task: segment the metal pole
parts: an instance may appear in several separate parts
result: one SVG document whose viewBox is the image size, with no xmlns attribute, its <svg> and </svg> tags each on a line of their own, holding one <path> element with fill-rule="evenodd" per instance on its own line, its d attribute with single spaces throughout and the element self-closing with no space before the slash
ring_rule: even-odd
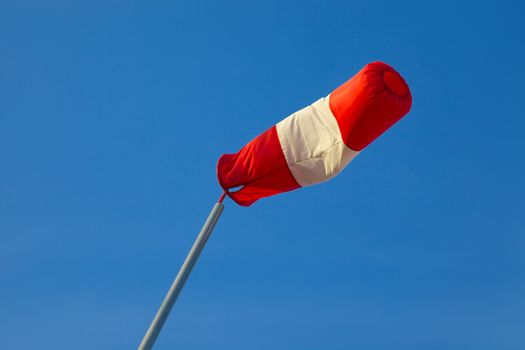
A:
<svg viewBox="0 0 525 350">
<path fill-rule="evenodd" d="M 214 206 L 202 228 L 199 234 L 176 277 L 162 303 L 155 317 L 149 327 L 141 343 L 137 350 L 150 350 L 153 346 L 175 302 L 191 272 L 216 224 L 224 208 L 222 202 L 224 198 L 224 193 L 219 200 Z"/>
</svg>

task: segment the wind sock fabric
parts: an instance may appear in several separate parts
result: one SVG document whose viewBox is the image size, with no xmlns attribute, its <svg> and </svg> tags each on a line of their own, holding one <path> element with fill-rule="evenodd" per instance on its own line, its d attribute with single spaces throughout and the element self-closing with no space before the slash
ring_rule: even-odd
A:
<svg viewBox="0 0 525 350">
<path fill-rule="evenodd" d="M 412 102 L 411 92 L 404 79 L 390 66 L 381 62 L 374 62 L 367 65 L 352 78 L 337 88 L 333 92 L 289 116 L 255 138 L 235 154 L 225 154 L 220 157 L 217 166 L 218 181 L 227 195 L 239 205 L 248 206 L 261 198 L 326 181 L 337 175 L 369 144 L 409 112 Z"/>
</svg>

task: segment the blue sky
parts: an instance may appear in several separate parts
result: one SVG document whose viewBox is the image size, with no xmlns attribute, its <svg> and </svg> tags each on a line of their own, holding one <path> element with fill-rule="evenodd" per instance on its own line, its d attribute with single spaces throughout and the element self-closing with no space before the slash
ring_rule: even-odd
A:
<svg viewBox="0 0 525 350">
<path fill-rule="evenodd" d="M 0 335 L 5 349 L 135 349 L 220 191 L 215 178 L 215 163 L 220 154 L 233 152 L 280 119 L 330 92 L 370 61 L 383 60 L 399 70 L 411 87 L 414 101 L 411 113 L 357 157 L 344 172 L 331 182 L 263 200 L 246 209 L 226 200 L 226 210 L 159 339 L 156 349 L 481 349 L 523 349 L 525 345 L 525 187 L 523 88 L 525 54 L 523 7 L 511 2 L 441 2 L 431 5 L 420 2 L 348 1 L 183 2 L 167 1 L 6 1 L 0 3 Z"/>
</svg>

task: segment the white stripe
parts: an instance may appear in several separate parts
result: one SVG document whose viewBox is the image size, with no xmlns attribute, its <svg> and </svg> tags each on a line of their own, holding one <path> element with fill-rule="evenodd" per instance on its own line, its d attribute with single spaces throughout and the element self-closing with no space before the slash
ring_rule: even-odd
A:
<svg viewBox="0 0 525 350">
<path fill-rule="evenodd" d="M 322 98 L 311 105 L 291 115 L 277 124 L 276 127 L 281 146 L 289 168 L 296 181 L 303 187 L 326 181 L 337 175 L 359 152 L 350 149 L 344 143 L 336 120 L 329 107 L 329 95 L 325 98 Z"/>
</svg>

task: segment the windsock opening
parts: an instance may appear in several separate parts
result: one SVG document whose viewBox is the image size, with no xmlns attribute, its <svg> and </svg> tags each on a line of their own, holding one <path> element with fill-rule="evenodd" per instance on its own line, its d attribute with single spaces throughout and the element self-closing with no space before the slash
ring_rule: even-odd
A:
<svg viewBox="0 0 525 350">
<path fill-rule="evenodd" d="M 403 78 L 395 71 L 388 70 L 383 73 L 383 80 L 387 88 L 395 94 L 403 98 L 408 92 L 408 87 Z"/>
</svg>

